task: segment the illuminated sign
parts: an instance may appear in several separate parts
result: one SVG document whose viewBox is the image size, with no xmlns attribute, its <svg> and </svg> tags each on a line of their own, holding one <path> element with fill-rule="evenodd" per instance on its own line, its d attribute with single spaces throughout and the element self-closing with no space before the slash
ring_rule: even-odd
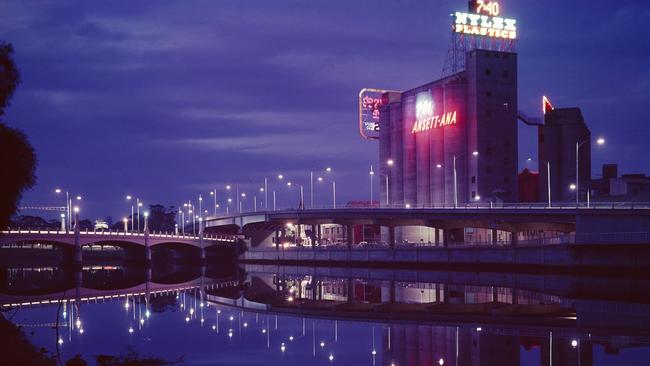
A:
<svg viewBox="0 0 650 366">
<path fill-rule="evenodd" d="M 549 99 L 545 96 L 543 96 L 542 99 L 542 106 L 543 114 L 545 114 L 549 111 L 553 110 L 554 108 Z"/>
<path fill-rule="evenodd" d="M 365 88 L 359 92 L 359 127 L 361 136 L 367 139 L 379 139 L 379 135 L 380 127 L 379 123 L 380 117 L 380 108 L 385 104 L 384 95 L 387 91 L 385 90 Z"/>
<path fill-rule="evenodd" d="M 445 112 L 437 114 L 435 112 L 435 104 L 429 92 L 424 92 L 416 95 L 415 114 L 415 121 L 412 128 L 412 132 L 413 134 L 456 124 L 457 122 L 457 112 L 455 111 Z"/>
<path fill-rule="evenodd" d="M 517 22 L 515 19 L 499 17 L 500 13 L 500 4 L 496 1 L 475 0 L 473 12 L 456 12 L 454 28 L 455 32 L 468 35 L 481 36 L 504 39 L 517 39 Z"/>
</svg>

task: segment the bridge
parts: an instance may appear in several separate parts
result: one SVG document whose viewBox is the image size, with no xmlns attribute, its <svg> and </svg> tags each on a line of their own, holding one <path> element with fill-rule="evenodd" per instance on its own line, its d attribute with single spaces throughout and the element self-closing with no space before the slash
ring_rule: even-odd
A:
<svg viewBox="0 0 650 366">
<path fill-rule="evenodd" d="M 120 232 L 109 231 L 79 231 L 79 243 L 81 246 L 106 243 L 126 243 L 144 246 L 148 242 L 149 246 L 172 243 L 187 245 L 195 247 L 201 247 L 201 241 L 204 240 L 204 248 L 213 245 L 234 243 L 236 239 L 231 235 L 211 235 L 197 236 L 168 233 Z M 75 233 L 70 231 L 36 230 L 10 230 L 0 231 L 0 246 L 13 243 L 24 242 L 31 242 L 50 243 L 73 246 L 75 245 Z"/>
<path fill-rule="evenodd" d="M 205 234 L 201 229 L 198 236 L 157 232 L 150 233 L 146 226 L 144 232 L 89 231 L 81 231 L 78 227 L 73 231 L 31 230 L 11 230 L 0 231 L 0 247 L 20 243 L 33 243 L 48 244 L 65 248 L 70 248 L 74 250 L 74 261 L 78 266 L 82 261 L 82 247 L 93 245 L 111 245 L 124 248 L 144 248 L 144 258 L 146 262 L 151 262 L 151 248 L 158 246 L 179 246 L 199 249 L 201 259 L 205 260 L 205 249 L 209 247 L 233 245 L 237 239 L 231 235 L 217 235 Z"/>
<path fill-rule="evenodd" d="M 207 233 L 240 233 L 248 249 L 239 258 L 245 262 L 260 263 L 264 262 L 361 266 L 369 265 L 395 267 L 465 266 L 470 268 L 502 266 L 525 271 L 542 268 L 563 271 L 618 269 L 628 271 L 648 271 L 650 264 L 650 206 L 637 207 L 626 205 L 587 207 L 542 207 L 535 205 L 515 205 L 504 207 L 479 206 L 455 208 L 350 208 L 291 210 L 242 213 L 225 217 L 208 218 L 205 224 Z M 355 236 L 355 225 L 373 225 L 381 231 L 380 241 L 362 243 Z M 344 241 L 332 243 L 322 236 L 322 225 L 343 225 Z M 286 226 L 296 226 L 293 236 L 287 236 Z M 488 240 L 475 241 L 478 232 Z M 402 240 L 397 240 L 396 233 L 401 235 Z M 474 238 L 465 233 L 474 232 Z"/>
<path fill-rule="evenodd" d="M 554 233 L 574 234 L 574 240 L 588 240 L 610 236 L 614 234 L 646 233 L 650 227 L 650 206 L 615 205 L 583 207 L 569 206 L 547 207 L 535 205 L 514 205 L 499 207 L 477 205 L 460 208 L 349 208 L 290 210 L 240 213 L 232 216 L 207 218 L 205 224 L 205 231 L 215 233 L 244 233 L 251 241 L 251 246 L 272 246 L 275 241 L 270 238 L 288 224 L 310 226 L 312 242 L 320 243 L 321 233 L 320 226 L 324 224 L 338 224 L 346 227 L 348 245 L 354 243 L 353 227 L 357 225 L 375 225 L 387 228 L 388 246 L 395 246 L 395 228 L 409 226 L 427 227 L 435 229 L 436 236 L 434 244 L 446 245 L 454 242 L 452 233 L 469 228 L 479 228 L 510 233 L 511 244 L 516 245 L 521 233 L 530 231 Z"/>
</svg>

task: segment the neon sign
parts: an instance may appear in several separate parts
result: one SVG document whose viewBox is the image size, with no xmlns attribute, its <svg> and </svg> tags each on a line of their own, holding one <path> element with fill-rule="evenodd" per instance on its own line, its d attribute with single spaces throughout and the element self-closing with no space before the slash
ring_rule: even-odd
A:
<svg viewBox="0 0 650 366">
<path fill-rule="evenodd" d="M 359 129 L 360 133 L 363 138 L 372 140 L 379 139 L 381 109 L 387 102 L 387 98 L 385 94 L 393 91 L 379 89 L 363 88 L 359 94 Z"/>
<path fill-rule="evenodd" d="M 416 111 L 415 115 L 416 119 L 411 130 L 413 134 L 456 124 L 457 122 L 457 111 L 453 111 L 440 114 L 434 114 L 435 105 L 429 93 L 419 93 L 416 98 L 416 103 L 415 107 Z"/>
<path fill-rule="evenodd" d="M 477 36 L 482 36 L 505 39 L 517 39 L 517 23 L 516 19 L 499 17 L 500 11 L 500 4 L 496 1 L 475 0 L 473 12 L 455 12 L 455 18 L 454 31 L 458 33 Z"/>
</svg>

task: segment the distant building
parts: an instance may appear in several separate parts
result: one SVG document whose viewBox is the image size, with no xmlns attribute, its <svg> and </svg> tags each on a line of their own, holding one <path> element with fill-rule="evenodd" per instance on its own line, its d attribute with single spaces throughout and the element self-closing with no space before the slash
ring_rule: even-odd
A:
<svg viewBox="0 0 650 366">
<path fill-rule="evenodd" d="M 542 183 L 547 181 L 547 173 L 546 164 L 550 162 L 551 182 L 551 198 L 555 201 L 575 201 L 576 192 L 570 189 L 571 185 L 576 184 L 576 146 L 579 146 L 579 159 L 578 174 L 580 191 L 586 193 L 591 179 L 591 135 L 579 108 L 558 108 L 546 110 L 544 117 L 544 124 L 538 127 L 539 170 L 540 174 L 539 179 Z M 547 186 L 543 183 L 539 188 L 539 196 L 543 202 L 548 199 Z M 582 192 L 579 197 L 586 196 Z"/>
<path fill-rule="evenodd" d="M 646 202 L 650 201 L 650 178 L 643 173 L 629 174 L 624 174 L 618 177 L 618 168 L 616 164 L 604 164 L 602 168 L 602 178 L 598 179 L 592 179 L 590 189 L 594 200 L 601 201 L 618 202 Z"/>
<path fill-rule="evenodd" d="M 618 177 L 618 169 L 617 164 L 604 164 L 602 167 L 602 178 L 598 179 L 592 179 L 589 187 L 592 195 L 596 197 L 602 196 L 606 196 L 610 194 L 610 180 Z"/>
<path fill-rule="evenodd" d="M 619 178 L 612 178 L 609 180 L 610 190 L 610 196 L 625 196 L 627 201 L 635 201 L 639 198 L 643 197 L 646 198 L 650 198 L 650 178 L 644 174 L 624 174 Z"/>
<path fill-rule="evenodd" d="M 539 172 L 533 172 L 526 168 L 518 176 L 518 202 L 539 202 Z"/>
</svg>

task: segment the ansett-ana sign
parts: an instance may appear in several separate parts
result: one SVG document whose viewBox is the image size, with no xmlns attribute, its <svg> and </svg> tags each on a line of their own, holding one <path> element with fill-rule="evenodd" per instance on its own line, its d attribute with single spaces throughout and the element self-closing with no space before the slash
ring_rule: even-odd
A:
<svg viewBox="0 0 650 366">
<path fill-rule="evenodd" d="M 457 121 L 457 111 L 452 111 L 436 115 L 434 103 L 429 92 L 422 92 L 417 97 L 415 107 L 415 116 L 416 118 L 412 128 L 412 132 L 413 134 L 427 131 L 451 125 L 455 125 Z"/>
<path fill-rule="evenodd" d="M 455 18 L 454 31 L 458 33 L 469 35 L 490 37 L 504 39 L 517 39 L 517 22 L 515 19 L 499 17 L 500 13 L 500 4 L 496 1 L 475 0 L 474 12 L 455 12 Z"/>
</svg>

